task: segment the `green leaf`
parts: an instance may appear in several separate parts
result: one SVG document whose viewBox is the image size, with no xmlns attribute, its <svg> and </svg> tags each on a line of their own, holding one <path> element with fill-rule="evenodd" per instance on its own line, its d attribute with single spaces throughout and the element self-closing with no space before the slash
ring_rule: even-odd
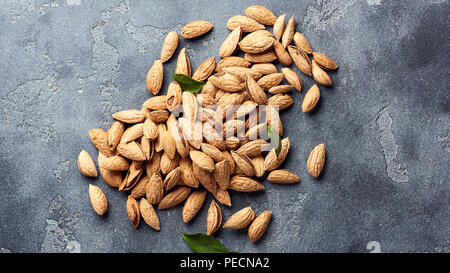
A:
<svg viewBox="0 0 450 273">
<path fill-rule="evenodd" d="M 278 156 L 281 150 L 282 145 L 280 139 L 280 137 L 278 131 L 274 130 L 269 124 L 268 127 L 268 134 L 270 138 L 271 142 L 272 145 L 274 146 L 277 157 Z"/>
<path fill-rule="evenodd" d="M 181 88 L 185 91 L 187 91 L 193 93 L 198 93 L 203 87 L 206 83 L 195 80 L 183 74 L 173 74 L 173 70 L 172 72 L 172 78 L 180 84 Z"/>
<path fill-rule="evenodd" d="M 220 241 L 213 237 L 205 234 L 200 233 L 192 234 L 188 234 L 182 233 L 181 235 L 186 242 L 194 252 L 199 253 L 231 253 Z"/>
</svg>

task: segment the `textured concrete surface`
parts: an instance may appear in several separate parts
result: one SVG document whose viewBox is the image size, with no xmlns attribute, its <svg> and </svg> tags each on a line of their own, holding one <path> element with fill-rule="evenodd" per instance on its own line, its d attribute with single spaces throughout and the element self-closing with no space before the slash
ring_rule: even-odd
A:
<svg viewBox="0 0 450 273">
<path fill-rule="evenodd" d="M 291 150 L 284 166 L 298 173 L 302 183 L 290 186 L 274 185 L 264 181 L 267 191 L 255 194 L 232 193 L 233 208 L 223 208 L 224 219 L 240 208 L 250 205 L 257 211 L 272 209 L 274 216 L 267 233 L 259 243 L 250 244 L 245 231 L 222 230 L 216 235 L 231 250 L 243 252 L 450 252 L 450 106 L 449 85 L 450 42 L 448 33 L 450 1 L 323 0 L 293 1 L 262 1 L 277 15 L 295 16 L 297 30 L 305 33 L 315 50 L 329 54 L 340 66 L 340 70 L 331 73 L 333 88 L 323 88 L 319 108 L 309 115 L 299 111 L 304 93 L 291 92 L 296 103 L 281 114 L 287 133 L 291 140 Z M 145 87 L 145 74 L 158 55 L 165 34 L 192 20 L 203 19 L 213 22 L 215 29 L 203 38 L 188 42 L 182 39 L 180 45 L 187 48 L 194 68 L 210 56 L 218 56 L 218 49 L 228 33 L 225 24 L 228 17 L 238 14 L 255 1 L 188 1 L 166 1 L 8 0 L 0 2 L 0 165 L 1 175 L 0 252 L 189 252 L 179 233 L 205 232 L 206 204 L 190 225 L 182 223 L 180 207 L 159 212 L 162 230 L 157 233 L 143 223 L 136 231 L 128 220 L 125 209 L 126 195 L 107 186 L 102 180 L 83 177 L 77 170 L 76 157 L 82 148 L 95 155 L 95 149 L 88 139 L 88 129 L 98 127 L 107 128 L 114 111 L 138 107 L 150 96 Z M 305 167 L 308 154 L 315 145 L 324 142 L 327 146 L 327 159 L 323 175 L 316 181 L 309 176 Z M 99 185 L 108 197 L 110 206 L 106 216 L 100 218 L 91 209 L 88 196 L 88 183 Z M 303 75 L 304 92 L 314 83 L 311 79 Z M 173 60 L 165 66 L 167 87 L 170 69 L 176 65 Z"/>
</svg>

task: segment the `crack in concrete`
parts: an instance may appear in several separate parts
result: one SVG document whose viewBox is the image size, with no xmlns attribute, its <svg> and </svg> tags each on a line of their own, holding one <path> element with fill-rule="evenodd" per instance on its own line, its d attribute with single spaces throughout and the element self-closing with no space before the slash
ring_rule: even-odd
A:
<svg viewBox="0 0 450 273">
<path fill-rule="evenodd" d="M 392 125 L 393 121 L 388 111 L 388 105 L 382 108 L 378 113 L 376 117 L 376 122 L 378 129 L 378 140 L 380 144 L 382 152 L 385 158 L 387 175 L 395 182 L 404 183 L 408 181 L 410 175 L 409 171 L 401 166 L 397 159 L 398 148 L 399 146 L 396 142 L 395 138 L 392 132 Z"/>
<path fill-rule="evenodd" d="M 74 229 L 78 223 L 79 214 L 77 213 L 69 215 L 64 199 L 58 194 L 51 202 L 47 211 L 48 216 L 45 220 L 46 224 L 45 231 L 46 232 L 39 251 L 43 253 L 81 252 L 81 245 L 75 240 Z"/>
<path fill-rule="evenodd" d="M 325 30 L 329 26 L 334 24 L 338 21 L 345 15 L 349 12 L 349 9 L 359 0 L 317 0 L 317 5 L 309 5 L 302 23 L 303 29 L 312 28 L 318 30 Z"/>
</svg>

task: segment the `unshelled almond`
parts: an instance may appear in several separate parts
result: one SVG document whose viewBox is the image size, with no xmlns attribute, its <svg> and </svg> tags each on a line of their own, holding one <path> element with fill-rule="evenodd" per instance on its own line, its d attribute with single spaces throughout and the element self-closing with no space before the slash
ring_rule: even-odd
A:
<svg viewBox="0 0 450 273">
<path fill-rule="evenodd" d="M 164 70 L 163 69 L 163 65 L 161 61 L 160 60 L 156 60 L 151 68 L 147 74 L 147 87 L 148 91 L 154 95 L 158 93 L 162 86 Z"/>
<path fill-rule="evenodd" d="M 241 229 L 246 227 L 254 220 L 255 216 L 255 214 L 251 207 L 246 207 L 233 214 L 225 223 L 222 228 L 233 229 Z"/>
<path fill-rule="evenodd" d="M 277 58 L 275 53 L 273 49 L 270 49 L 262 53 L 255 53 L 257 54 L 251 53 L 245 53 L 244 58 L 246 60 L 252 63 L 270 63 L 276 60 Z"/>
<path fill-rule="evenodd" d="M 271 11 L 264 7 L 260 6 L 249 6 L 244 12 L 247 16 L 253 19 L 259 23 L 264 25 L 268 25 L 270 26 L 274 25 L 275 21 L 276 21 L 276 17 Z"/>
<path fill-rule="evenodd" d="M 270 172 L 267 178 L 267 180 L 274 183 L 285 184 L 290 184 L 299 182 L 299 177 L 294 173 L 288 170 L 284 169 L 279 169 L 281 170 L 274 170 Z"/>
<path fill-rule="evenodd" d="M 268 99 L 268 104 L 271 105 L 276 106 L 280 109 L 278 110 L 283 110 L 290 107 L 293 103 L 293 100 L 291 96 L 286 94 L 276 94 Z"/>
<path fill-rule="evenodd" d="M 158 205 L 158 209 L 161 210 L 169 208 L 177 205 L 184 201 L 189 195 L 191 191 L 191 188 L 183 186 L 179 186 L 165 196 Z"/>
<path fill-rule="evenodd" d="M 193 219 L 198 212 L 201 208 L 206 198 L 207 191 L 203 190 L 195 190 L 190 194 L 185 203 L 182 211 L 183 221 L 186 223 Z"/>
<path fill-rule="evenodd" d="M 285 26 L 285 19 L 286 15 L 284 14 L 280 16 L 276 19 L 276 20 L 273 27 L 273 33 L 277 41 L 279 41 L 281 38 L 284 32 Z"/>
<path fill-rule="evenodd" d="M 96 168 L 95 163 L 90 155 L 83 149 L 80 153 L 78 157 L 77 162 L 78 168 L 83 175 L 90 177 L 97 177 L 98 173 Z"/>
<path fill-rule="evenodd" d="M 114 155 L 114 151 L 113 146 L 108 145 L 108 133 L 102 129 L 96 128 L 97 129 L 93 129 L 89 130 L 89 136 L 92 142 L 100 152 L 109 157 Z"/>
<path fill-rule="evenodd" d="M 142 218 L 147 224 L 148 225 L 157 231 L 161 230 L 160 229 L 160 223 L 159 218 L 155 210 L 151 204 L 144 198 L 142 198 L 139 205 Z"/>
<path fill-rule="evenodd" d="M 307 54 L 306 53 L 295 46 L 288 46 L 288 51 L 293 61 L 299 70 L 305 74 L 309 76 L 312 76 L 311 66 L 311 62 Z"/>
<path fill-rule="evenodd" d="M 265 189 L 263 185 L 257 181 L 249 177 L 240 175 L 236 175 L 231 178 L 229 185 L 229 189 L 240 192 L 251 192 L 263 190 Z"/>
<path fill-rule="evenodd" d="M 116 121 L 112 123 L 107 132 L 108 134 L 107 143 L 114 149 L 116 148 L 119 143 L 121 138 L 124 131 L 124 125 L 123 123 L 119 121 Z"/>
<path fill-rule="evenodd" d="M 308 172 L 314 177 L 317 178 L 323 170 L 325 159 L 326 150 L 325 149 L 325 144 L 319 144 L 312 150 L 308 158 L 307 163 Z"/>
<path fill-rule="evenodd" d="M 233 30 L 239 26 L 241 27 L 241 31 L 244 32 L 251 32 L 259 30 L 265 29 L 265 27 L 257 22 L 255 20 L 245 16 L 239 15 L 231 17 L 228 21 L 226 25 L 228 29 Z"/>
<path fill-rule="evenodd" d="M 286 66 L 290 66 L 292 63 L 292 59 L 289 54 L 286 50 L 284 46 L 278 41 L 276 41 L 273 43 L 273 47 L 278 60 L 282 65 Z"/>
<path fill-rule="evenodd" d="M 91 184 L 89 186 L 89 195 L 91 203 L 92 206 L 95 212 L 99 215 L 103 215 L 107 210 L 108 205 L 106 197 L 103 192 L 100 188 Z"/>
<path fill-rule="evenodd" d="M 201 36 L 210 31 L 213 27 L 213 25 L 209 22 L 200 20 L 198 21 L 194 21 L 187 24 L 182 28 L 181 32 L 181 36 L 186 39 L 190 39 L 195 38 Z"/>
<path fill-rule="evenodd" d="M 295 26 L 294 16 L 292 16 L 286 25 L 286 26 L 281 39 L 282 40 L 282 44 L 284 48 L 288 47 L 291 43 L 294 36 Z"/>
<path fill-rule="evenodd" d="M 328 74 L 317 64 L 315 60 L 313 60 L 311 64 L 312 74 L 315 81 L 320 84 L 326 86 L 330 86 L 332 85 L 332 81 Z"/>
<path fill-rule="evenodd" d="M 173 31 L 168 33 L 164 41 L 163 46 L 161 50 L 160 59 L 162 63 L 163 63 L 169 60 L 173 55 L 177 48 L 178 44 L 178 37 L 177 32 Z"/>
<path fill-rule="evenodd" d="M 338 65 L 330 58 L 322 53 L 316 52 L 312 52 L 313 57 L 315 62 L 322 68 L 328 70 L 334 70 L 338 68 Z"/>
<path fill-rule="evenodd" d="M 146 101 L 144 102 L 143 107 L 144 109 L 153 110 L 164 110 L 168 109 L 166 103 L 166 99 L 167 99 L 166 95 L 157 95 L 159 96 L 154 96 L 150 98 Z M 144 115 L 145 117 L 145 112 Z"/>
<path fill-rule="evenodd" d="M 294 35 L 293 39 L 296 46 L 301 50 L 308 54 L 310 54 L 312 53 L 312 49 L 310 44 L 303 34 L 296 32 Z"/>
<path fill-rule="evenodd" d="M 253 220 L 253 221 L 249 227 L 248 231 L 248 235 L 250 240 L 252 243 L 256 241 L 262 237 L 265 232 L 266 231 L 271 219 L 272 215 L 272 211 L 265 211 L 261 213 Z"/>
<path fill-rule="evenodd" d="M 230 166 L 226 160 L 224 159 L 225 160 L 219 162 L 215 164 L 215 169 L 213 175 L 216 182 L 219 188 L 223 189 L 221 190 L 225 190 L 228 188 L 229 184 L 231 171 L 230 170 Z"/>
<path fill-rule="evenodd" d="M 125 110 L 123 111 L 117 112 L 113 114 L 113 118 L 117 120 L 121 121 L 125 123 L 138 123 L 144 121 L 145 117 L 145 113 L 143 111 L 139 110 Z"/>
<path fill-rule="evenodd" d="M 218 72 L 222 72 L 222 69 L 225 67 L 248 67 L 252 64 L 250 62 L 245 59 L 241 57 L 235 56 L 230 56 L 222 59 L 217 65 L 215 71 Z"/>
<path fill-rule="evenodd" d="M 218 204 L 213 200 L 212 199 L 207 215 L 207 234 L 210 235 L 214 234 L 219 228 L 221 226 L 222 222 L 222 215 L 221 210 Z"/>
<path fill-rule="evenodd" d="M 202 82 L 205 80 L 215 71 L 216 63 L 215 57 L 212 57 L 208 59 L 201 64 L 194 73 L 192 77 L 194 79 Z"/>
<path fill-rule="evenodd" d="M 191 66 L 190 61 L 185 48 L 183 48 L 180 52 L 177 59 L 176 72 L 178 74 L 183 74 L 190 77 L 191 75 Z"/>
<path fill-rule="evenodd" d="M 266 91 L 273 87 L 277 85 L 281 82 L 284 77 L 284 74 L 282 73 L 274 73 L 266 75 L 258 80 L 257 83 L 264 91 Z"/>
<path fill-rule="evenodd" d="M 289 68 L 282 68 L 281 70 L 284 75 L 284 77 L 289 83 L 293 87 L 298 91 L 301 92 L 302 86 L 302 81 L 296 72 Z"/>
<path fill-rule="evenodd" d="M 256 63 L 250 68 L 254 70 L 255 70 L 261 74 L 264 75 L 275 73 L 277 73 L 277 69 L 276 66 L 270 63 Z"/>
<path fill-rule="evenodd" d="M 163 186 L 163 182 L 161 176 L 157 174 L 153 174 L 147 183 L 146 188 L 146 197 L 148 201 L 152 204 L 159 204 L 163 197 L 164 191 Z"/>
<path fill-rule="evenodd" d="M 129 219 L 135 228 L 137 228 L 139 224 L 141 215 L 140 212 L 139 206 L 134 197 L 128 196 L 127 202 L 126 204 L 126 208 Z"/>
<path fill-rule="evenodd" d="M 247 91 L 252 100 L 257 103 L 261 105 L 265 105 L 269 102 L 268 101 L 267 97 L 263 89 L 258 84 L 251 76 L 247 76 L 246 80 L 245 82 Z"/>
<path fill-rule="evenodd" d="M 308 91 L 305 96 L 302 103 L 302 111 L 305 112 L 309 112 L 313 110 L 316 106 L 320 98 L 320 91 L 317 85 L 315 83 Z"/>
<path fill-rule="evenodd" d="M 222 44 L 220 48 L 219 53 L 220 58 L 224 58 L 232 55 L 236 50 L 237 46 L 242 34 L 240 25 L 238 27 L 233 30 L 228 36 Z"/>
</svg>

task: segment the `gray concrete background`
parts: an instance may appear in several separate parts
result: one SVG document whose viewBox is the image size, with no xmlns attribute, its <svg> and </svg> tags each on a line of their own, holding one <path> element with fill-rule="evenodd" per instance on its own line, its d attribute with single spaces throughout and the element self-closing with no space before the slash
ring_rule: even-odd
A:
<svg viewBox="0 0 450 273">
<path fill-rule="evenodd" d="M 296 30 L 305 33 L 314 49 L 330 56 L 340 65 L 340 70 L 331 73 L 333 88 L 321 88 L 322 96 L 317 111 L 305 115 L 300 109 L 305 92 L 314 82 L 302 74 L 303 93 L 292 92 L 295 105 L 282 113 L 286 134 L 291 140 L 291 150 L 284 166 L 300 175 L 301 183 L 289 186 L 275 185 L 265 181 L 267 191 L 255 194 L 232 193 L 232 209 L 223 207 L 224 219 L 240 208 L 250 205 L 258 212 L 267 209 L 274 210 L 273 219 L 265 236 L 256 245 L 249 242 L 246 231 L 220 230 L 216 235 L 229 249 L 240 252 L 367 252 L 368 242 L 378 241 L 382 252 L 450 252 L 450 165 L 449 26 L 450 5 L 448 1 L 325 0 L 321 1 L 165 1 L 9 0 L 0 2 L 0 169 L 2 173 L 0 187 L 0 252 L 190 252 L 179 233 L 204 232 L 208 204 L 204 206 L 197 217 L 189 224 L 182 223 L 180 206 L 159 213 L 162 231 L 156 232 L 143 223 L 136 231 L 129 222 L 125 209 L 126 195 L 107 186 L 102 180 L 83 177 L 76 168 L 76 157 L 82 148 L 95 155 L 95 147 L 89 141 L 88 130 L 96 127 L 107 128 L 115 111 L 139 107 L 150 96 L 145 87 L 145 76 L 154 59 L 158 58 L 165 34 L 192 20 L 208 20 L 214 24 L 214 30 L 203 38 L 187 42 L 181 38 L 180 47 L 186 47 L 194 68 L 211 55 L 218 57 L 218 49 L 228 33 L 225 24 L 229 16 L 241 14 L 248 5 L 260 3 L 279 15 L 296 16 Z M 318 182 L 309 176 L 305 167 L 308 154 L 315 145 L 324 142 L 328 146 L 325 170 Z M 100 186 L 108 197 L 110 207 L 106 216 L 98 217 L 89 205 L 88 183 Z M 172 59 L 165 67 L 165 87 L 169 82 L 169 72 L 176 64 Z"/>
</svg>

